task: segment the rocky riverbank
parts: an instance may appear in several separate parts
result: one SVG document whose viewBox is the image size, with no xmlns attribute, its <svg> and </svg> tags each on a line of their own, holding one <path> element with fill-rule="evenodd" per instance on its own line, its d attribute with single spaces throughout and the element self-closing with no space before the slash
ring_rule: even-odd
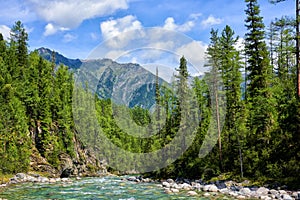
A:
<svg viewBox="0 0 300 200">
<path fill-rule="evenodd" d="M 172 194 L 181 192 L 186 191 L 188 196 L 200 196 L 211 197 L 221 195 L 230 196 L 236 199 L 259 199 L 270 200 L 274 199 L 285 200 L 300 200 L 300 191 L 294 191 L 284 190 L 280 188 L 274 189 L 270 189 L 266 187 L 248 186 L 242 186 L 246 183 L 239 183 L 232 181 L 217 181 L 214 183 L 206 183 L 201 180 L 197 180 L 193 181 L 187 179 L 183 179 L 174 181 L 173 179 L 168 179 L 166 180 L 161 180 L 159 185 L 165 189 L 165 193 Z M 152 182 L 154 181 L 148 178 L 145 179 L 140 176 L 136 177 L 128 177 L 127 180 L 132 181 L 139 183 L 144 182 Z"/>
<path fill-rule="evenodd" d="M 11 185 L 23 183 L 55 183 L 60 182 L 71 183 L 72 181 L 72 179 L 68 178 L 49 178 L 41 176 L 38 174 L 32 174 L 18 173 L 6 183 L 0 185 L 0 188 L 6 187 Z M 76 177 L 77 180 L 81 179 L 80 177 Z"/>
</svg>

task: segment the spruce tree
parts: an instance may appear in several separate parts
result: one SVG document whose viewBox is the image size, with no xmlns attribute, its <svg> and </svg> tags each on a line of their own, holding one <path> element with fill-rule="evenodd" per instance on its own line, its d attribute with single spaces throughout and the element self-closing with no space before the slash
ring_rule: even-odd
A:
<svg viewBox="0 0 300 200">
<path fill-rule="evenodd" d="M 266 44 L 264 40 L 265 38 L 263 19 L 260 15 L 260 9 L 257 0 L 244 0 L 247 4 L 247 8 L 245 11 L 247 17 L 245 21 L 248 31 L 245 36 L 245 52 L 247 56 L 247 70 L 249 75 L 247 79 L 250 83 L 247 89 L 247 107 L 249 110 L 249 115 L 247 125 L 249 130 L 247 143 L 247 169 L 250 174 L 254 173 L 258 176 L 266 172 L 266 168 L 264 162 L 269 159 L 270 153 L 269 143 L 271 138 L 271 133 L 274 129 L 276 125 L 276 111 L 273 105 L 274 105 L 275 101 L 272 95 L 271 88 L 272 69 L 270 63 Z"/>
<path fill-rule="evenodd" d="M 244 125 L 242 114 L 242 99 L 241 92 L 242 76 L 240 70 L 242 68 L 242 64 L 239 52 L 235 49 L 235 45 L 239 38 L 234 36 L 234 31 L 227 25 L 223 30 L 221 36 L 219 40 L 221 52 L 220 59 L 220 67 L 219 67 L 222 72 L 222 79 L 224 84 L 224 88 L 226 95 L 226 102 L 227 106 L 225 126 L 222 131 L 223 136 L 224 160 L 226 156 L 226 162 L 224 168 L 230 171 L 235 170 L 236 166 L 232 164 L 232 160 L 236 160 L 235 159 L 239 153 L 240 160 L 242 156 L 241 142 L 240 140 L 242 131 L 243 123 Z M 242 167 L 242 162 L 238 163 L 234 162 Z M 241 168 L 241 175 L 243 170 Z"/>
</svg>

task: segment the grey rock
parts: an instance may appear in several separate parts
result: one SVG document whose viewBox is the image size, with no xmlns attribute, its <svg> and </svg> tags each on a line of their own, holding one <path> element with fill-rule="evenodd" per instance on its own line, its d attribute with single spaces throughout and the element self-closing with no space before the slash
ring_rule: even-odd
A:
<svg viewBox="0 0 300 200">
<path fill-rule="evenodd" d="M 71 169 L 73 168 L 65 168 L 62 172 L 60 176 L 62 178 L 67 178 L 71 176 L 73 170 Z"/>
<path fill-rule="evenodd" d="M 205 185 L 203 188 L 203 191 L 210 192 L 217 192 L 218 190 L 217 186 L 213 184 L 209 185 Z"/>
<path fill-rule="evenodd" d="M 163 187 L 170 188 L 170 183 L 166 182 L 163 182 L 162 185 Z"/>
<path fill-rule="evenodd" d="M 192 185 L 193 189 L 197 189 L 198 191 L 202 189 L 200 188 L 204 188 L 203 187 L 200 183 L 197 183 L 193 182 Z"/>
<path fill-rule="evenodd" d="M 61 181 L 64 182 L 69 182 L 69 179 L 67 178 L 61 178 Z"/>
<path fill-rule="evenodd" d="M 167 179 L 167 182 L 169 183 L 173 183 L 176 182 L 172 179 Z"/>
<path fill-rule="evenodd" d="M 175 188 L 171 188 L 171 192 L 174 193 L 179 193 L 179 190 Z"/>
<path fill-rule="evenodd" d="M 198 195 L 198 193 L 194 191 L 189 191 L 187 194 L 190 196 L 194 196 Z"/>
<path fill-rule="evenodd" d="M 228 188 L 222 188 L 224 189 L 220 189 L 220 191 L 222 194 L 226 194 L 230 192 L 229 191 Z"/>
<path fill-rule="evenodd" d="M 25 179 L 26 178 L 26 174 L 22 173 L 17 173 L 15 176 L 16 178 L 21 179 Z"/>
<path fill-rule="evenodd" d="M 191 190 L 192 188 L 192 186 L 186 183 L 184 183 L 180 185 L 181 188 L 185 190 Z"/>
<path fill-rule="evenodd" d="M 298 192 L 293 192 L 291 196 L 296 199 L 298 199 Z"/>
<path fill-rule="evenodd" d="M 251 194 L 251 190 L 248 188 L 242 188 L 242 190 L 241 188 L 239 192 L 242 194 L 246 195 L 250 195 Z"/>
<path fill-rule="evenodd" d="M 280 193 L 276 190 L 274 189 L 270 189 L 272 190 L 269 190 L 269 193 L 273 195 L 276 195 Z"/>
<path fill-rule="evenodd" d="M 170 194 L 173 192 L 168 188 L 167 187 L 164 191 L 165 193 Z"/>
<path fill-rule="evenodd" d="M 288 193 L 284 190 L 279 190 L 278 192 L 283 195 L 283 194 L 287 194 Z"/>
<path fill-rule="evenodd" d="M 260 189 L 259 187 L 257 191 L 256 189 L 256 193 L 261 196 L 263 195 L 267 195 L 269 193 L 269 189 L 268 189 L 264 187 L 260 187 Z"/>
<path fill-rule="evenodd" d="M 239 199 L 246 199 L 246 197 L 242 195 L 240 195 L 235 198 Z"/>
<path fill-rule="evenodd" d="M 203 194 L 205 197 L 209 197 L 211 195 L 209 193 L 205 193 Z"/>
<path fill-rule="evenodd" d="M 290 195 L 286 194 L 283 194 L 282 197 L 283 200 L 293 200 L 293 199 Z"/>
<path fill-rule="evenodd" d="M 49 179 L 45 177 L 40 177 L 36 179 L 38 180 L 36 181 L 43 183 L 49 182 Z"/>
<path fill-rule="evenodd" d="M 56 179 L 54 178 L 50 178 L 49 181 L 49 183 L 56 183 Z"/>
<path fill-rule="evenodd" d="M 137 178 L 133 176 L 132 177 L 128 177 L 127 180 L 130 181 L 136 181 Z"/>
<path fill-rule="evenodd" d="M 263 195 L 258 198 L 260 199 L 267 200 L 271 200 L 272 198 L 266 195 Z"/>
<path fill-rule="evenodd" d="M 227 187 L 225 183 L 226 182 L 220 181 L 216 181 L 215 185 L 219 188 L 217 189 L 222 189 Z"/>
<path fill-rule="evenodd" d="M 231 190 L 228 194 L 235 197 L 239 195 L 238 194 L 232 191 Z"/>
</svg>

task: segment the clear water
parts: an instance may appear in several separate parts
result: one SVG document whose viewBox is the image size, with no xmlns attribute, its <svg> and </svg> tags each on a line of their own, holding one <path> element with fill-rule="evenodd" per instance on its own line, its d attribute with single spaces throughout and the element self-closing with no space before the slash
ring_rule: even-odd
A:
<svg viewBox="0 0 300 200">
<path fill-rule="evenodd" d="M 200 196 L 194 197 L 187 197 L 187 191 L 184 191 L 178 194 L 166 194 L 163 188 L 159 187 L 158 184 L 150 183 L 138 183 L 120 180 L 123 178 L 121 177 L 104 177 L 102 178 L 84 178 L 80 180 L 73 181 L 72 183 L 57 183 L 53 184 L 43 183 L 28 183 L 11 186 L 0 192 L 0 199 L 2 198 L 10 200 L 28 199 L 41 200 L 76 200 L 86 199 L 93 200 L 103 199 L 120 200 L 127 200 L 150 199 L 211 199 Z M 215 198 L 213 199 L 224 199 L 224 197 Z"/>
</svg>

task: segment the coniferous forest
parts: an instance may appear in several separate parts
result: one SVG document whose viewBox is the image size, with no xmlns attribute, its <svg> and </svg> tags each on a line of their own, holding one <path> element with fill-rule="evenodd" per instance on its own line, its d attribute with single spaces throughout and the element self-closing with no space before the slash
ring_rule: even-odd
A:
<svg viewBox="0 0 300 200">
<path fill-rule="evenodd" d="M 158 134 L 146 139 L 134 137 L 121 130 L 113 116 L 114 111 L 122 112 L 128 108 L 124 106 L 117 106 L 109 99 L 96 98 L 96 107 L 97 119 L 107 137 L 115 144 L 125 150 L 138 153 L 145 153 L 161 149 L 172 141 L 180 127 L 180 120 L 184 117 L 182 113 L 186 105 L 178 103 L 191 91 L 195 94 L 200 119 L 195 138 L 183 155 L 167 167 L 145 174 L 154 177 L 162 178 L 175 177 L 200 178 L 205 180 L 218 179 L 234 179 L 241 180 L 248 179 L 260 182 L 279 182 L 300 188 L 300 98 L 298 84 L 299 80 L 299 34 L 297 30 L 298 20 L 284 16 L 274 19 L 271 24 L 265 25 L 261 16 L 259 6 L 256 0 L 245 0 L 246 8 L 245 26 L 247 30 L 245 35 L 243 48 L 237 48 L 236 44 L 239 38 L 230 26 L 225 26 L 223 30 L 211 29 L 210 42 L 206 52 L 208 71 L 202 79 L 195 77 L 189 90 L 188 81 L 187 61 L 183 56 L 176 67 L 179 75 L 175 77 L 176 91 L 156 82 L 155 89 L 156 104 L 164 108 L 166 116 Z M 28 35 L 22 23 L 18 21 L 12 26 L 10 39 L 6 41 L 0 33 L 0 175 L 11 174 L 30 171 L 30 156 L 35 150 L 54 167 L 59 168 L 61 162 L 58 156 L 64 153 L 74 158 L 76 153 L 74 139 L 78 131 L 74 124 L 72 108 L 72 96 L 74 84 L 74 76 L 67 66 L 55 66 L 55 60 L 47 61 L 40 56 L 37 51 L 28 51 Z M 212 118 L 216 119 L 218 141 L 206 157 L 199 158 L 199 151 Z M 134 122 L 140 126 L 145 126 L 150 123 L 150 110 L 137 106 L 129 109 L 130 115 Z M 218 94 L 226 98 L 226 111 L 210 105 L 220 105 L 224 102 L 218 102 Z M 222 129 L 219 123 L 222 113 L 226 113 Z M 90 120 L 87 114 L 81 120 L 87 124 Z M 89 138 L 81 138 L 83 144 L 88 143 Z M 211 92 L 210 88 L 216 88 L 222 92 Z M 83 88 L 79 92 L 91 94 Z M 92 150 L 98 149 L 96 143 Z M 160 119 L 154 128 L 160 125 Z M 92 125 L 86 129 L 93 129 Z M 218 80 L 223 80 L 221 85 Z"/>
</svg>

